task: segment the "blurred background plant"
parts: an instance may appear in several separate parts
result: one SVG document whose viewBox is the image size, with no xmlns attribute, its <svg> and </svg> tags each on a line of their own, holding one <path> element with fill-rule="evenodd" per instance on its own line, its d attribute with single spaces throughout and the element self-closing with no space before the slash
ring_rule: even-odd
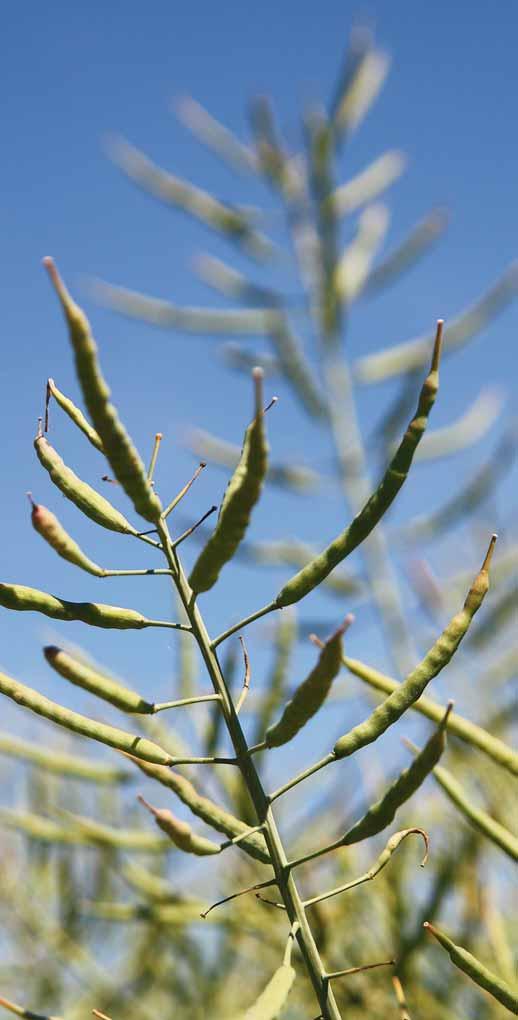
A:
<svg viewBox="0 0 518 1020">
<path fill-rule="evenodd" d="M 125 315 L 175 333 L 214 336 L 226 367 L 237 373 L 228 410 L 228 441 L 200 430 L 186 434 L 186 448 L 209 465 L 176 515 L 176 531 L 188 528 L 220 496 L 225 479 L 238 462 L 242 430 L 250 418 L 249 384 L 238 377 L 262 364 L 268 392 L 280 395 L 280 405 L 267 413 L 272 456 L 262 506 L 223 583 L 220 609 L 207 607 L 214 634 L 256 609 L 360 510 L 381 476 L 413 411 L 430 356 L 434 322 L 419 337 L 361 355 L 356 340 L 356 305 L 379 297 L 430 251 L 446 227 L 443 209 L 429 211 L 393 248 L 384 246 L 389 220 L 386 192 L 404 171 L 404 156 L 388 149 L 343 182 L 349 145 L 383 86 L 390 62 L 365 30 L 355 30 L 334 95 L 326 106 L 306 105 L 296 145 L 283 139 L 271 100 L 261 96 L 250 104 L 248 137 L 239 139 L 194 100 L 183 99 L 176 112 L 198 139 L 253 182 L 254 204 L 261 181 L 265 206 L 235 204 L 163 169 L 122 138 L 109 138 L 108 152 L 120 168 L 143 189 L 216 233 L 218 256 L 202 255 L 193 268 L 218 295 L 214 307 L 187 307 L 96 281 L 95 297 Z M 250 894 L 199 918 L 210 902 L 260 881 L 267 873 L 237 847 L 208 862 L 194 860 L 155 836 L 134 792 L 192 819 L 172 795 L 161 796 L 131 764 L 103 756 L 43 724 L 15 739 L 20 713 L 9 713 L 0 742 L 9 797 L 2 809 L 2 992 L 38 1012 L 72 1017 L 97 1006 L 115 1018 L 173 1008 L 178 1017 L 234 1016 L 256 996 L 280 962 L 287 935 L 278 911 Z M 345 566 L 338 567 L 303 605 L 259 621 L 245 633 L 253 676 L 242 714 L 250 746 L 258 742 L 316 658 L 308 636 L 328 637 L 351 609 L 357 616 L 345 643 L 368 666 L 382 666 L 382 676 L 352 661 L 334 684 L 317 723 L 285 750 L 254 759 L 269 790 L 325 754 L 341 734 L 365 718 L 382 691 L 407 674 L 460 607 L 495 527 L 501 532 L 485 607 L 434 694 L 442 710 L 425 703 L 424 714 L 437 723 L 451 697 L 460 713 L 508 746 L 512 742 L 518 651 L 515 646 L 517 549 L 510 522 L 516 427 L 488 373 L 470 405 L 462 401 L 463 379 L 455 381 L 464 410 L 450 422 L 438 411 L 415 456 L 412 503 L 401 501 Z M 397 815 L 397 829 L 419 826 L 431 834 L 431 859 L 421 872 L 413 839 L 404 843 L 375 881 L 310 908 L 315 940 L 330 972 L 393 958 L 407 1005 L 386 968 L 337 980 L 334 991 L 342 1016 L 448 1017 L 499 1018 L 503 1007 L 459 972 L 422 926 L 436 921 L 510 986 L 517 984 L 511 946 L 513 777 L 482 745 L 485 736 L 451 729 L 444 766 Z M 274 809 L 291 857 L 299 857 L 342 836 L 412 759 L 398 738 L 408 735 L 422 746 L 431 730 L 413 711 L 379 744 L 297 786 Z M 220 712 L 209 704 L 156 719 L 138 721 L 172 755 L 230 753 Z M 476 337 L 517 294 L 518 272 L 512 265 L 482 295 L 445 322 L 443 375 L 455 376 L 454 354 Z M 366 873 L 388 840 L 383 832 L 366 845 L 349 846 L 304 868 L 300 882 L 307 899 Z M 192 698 L 207 680 L 188 636 L 174 635 L 175 677 L 156 675 L 149 641 L 150 668 L 131 680 L 150 699 Z M 192 765 L 184 770 L 199 790 L 254 825 L 247 791 L 231 770 Z M 421 472 L 439 470 L 442 458 L 469 456 L 498 420 L 500 437 L 467 475 L 416 502 Z M 297 979 L 282 1016 L 315 1016 L 315 998 L 297 957 Z M 166 333 L 157 339 L 158 369 L 175 397 L 175 366 L 182 354 Z M 242 688 L 242 655 L 236 636 L 222 651 L 223 672 L 236 693 Z M 165 457 L 156 467 L 160 492 L 186 482 L 175 469 L 173 486 Z M 219 374 L 209 354 L 199 346 L 200 373 L 214 373 L 214 402 L 219 403 Z M 83 699 L 86 713 L 118 726 L 117 713 Z M 65 437 L 66 427 L 53 401 L 49 437 Z M 194 561 L 210 520 L 190 537 L 186 556 Z M 276 450 L 286 403 L 291 433 Z M 164 616 L 162 597 L 151 595 L 149 615 Z M 110 640 L 97 649 L 110 672 Z M 73 820 L 69 812 L 101 822 L 102 829 Z M 92 651 L 64 646 L 90 662 Z M 141 435 L 161 425 L 138 422 Z M 456 781 L 463 797 L 452 804 Z M 137 569 L 150 565 L 136 555 Z M 58 643 L 54 628 L 44 634 Z"/>
</svg>

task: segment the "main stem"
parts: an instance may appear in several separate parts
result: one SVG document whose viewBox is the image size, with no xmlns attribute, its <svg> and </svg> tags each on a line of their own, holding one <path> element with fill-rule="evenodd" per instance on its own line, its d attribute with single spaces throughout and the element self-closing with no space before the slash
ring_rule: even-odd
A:
<svg viewBox="0 0 518 1020">
<path fill-rule="evenodd" d="M 304 909 L 273 814 L 269 800 L 253 763 L 249 748 L 224 679 L 216 653 L 177 554 L 173 548 L 166 521 L 161 519 L 157 528 L 168 564 L 173 574 L 173 579 L 213 685 L 215 693 L 219 695 L 221 708 L 242 776 L 255 809 L 258 823 L 264 826 L 264 834 L 277 884 L 291 924 L 298 922 L 299 926 L 296 937 L 317 997 L 323 1020 L 342 1020 L 332 990 L 325 978 L 326 972 L 313 937 Z"/>
</svg>

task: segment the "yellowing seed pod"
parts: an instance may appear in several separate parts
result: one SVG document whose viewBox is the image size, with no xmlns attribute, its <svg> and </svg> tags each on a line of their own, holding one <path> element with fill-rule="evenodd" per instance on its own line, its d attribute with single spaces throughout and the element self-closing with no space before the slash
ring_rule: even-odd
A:
<svg viewBox="0 0 518 1020">
<path fill-rule="evenodd" d="M 32 506 L 31 521 L 34 528 L 62 558 L 70 562 L 91 574 L 100 577 L 105 576 L 106 571 L 87 557 L 78 545 L 65 530 L 55 515 L 47 508 L 40 504 L 35 504 L 30 493 L 28 495 Z"/>
<path fill-rule="evenodd" d="M 109 702 L 123 711 L 131 713 L 152 714 L 154 710 L 154 704 L 144 700 L 141 696 L 110 677 L 105 675 L 83 663 L 68 653 L 56 646 L 48 646 L 43 649 L 45 658 L 51 667 L 63 677 L 75 685 Z"/>
<path fill-rule="evenodd" d="M 147 520 L 156 523 L 162 512 L 162 506 L 148 479 L 145 467 L 125 428 L 120 421 L 115 407 L 110 401 L 110 391 L 103 377 L 98 361 L 96 344 L 91 333 L 89 322 L 79 306 L 72 300 L 57 271 L 52 259 L 46 258 L 44 262 L 60 301 L 68 324 L 70 340 L 75 356 L 77 373 L 87 407 L 102 444 L 103 449 L 116 477 L 133 503 L 137 512 Z"/>
<path fill-rule="evenodd" d="M 137 531 L 113 505 L 89 485 L 81 480 L 64 462 L 44 436 L 38 435 L 34 441 L 34 445 L 38 458 L 43 466 L 48 472 L 51 479 L 64 495 L 76 505 L 84 514 L 97 523 L 112 531 L 128 534 L 136 535 Z"/>
<path fill-rule="evenodd" d="M 185 852 L 200 856 L 212 855 L 220 852 L 221 847 L 212 841 L 196 835 L 188 824 L 178 819 L 168 810 L 155 808 L 140 795 L 138 799 L 154 817 L 157 824 L 177 847 Z"/>
<path fill-rule="evenodd" d="M 246 430 L 244 442 L 240 460 L 227 487 L 221 507 L 216 527 L 193 567 L 189 580 L 192 590 L 197 593 L 209 590 L 216 582 L 222 568 L 234 555 L 248 527 L 252 511 L 259 498 L 267 470 L 268 460 L 268 448 L 264 426 L 264 414 L 262 406 L 262 370 L 258 368 L 253 371 L 256 391 L 255 408 L 255 418 Z"/>
<path fill-rule="evenodd" d="M 94 447 L 103 454 L 104 452 L 102 442 L 97 432 L 90 424 L 80 409 L 64 394 L 59 389 L 52 378 L 48 378 L 47 383 L 47 409 L 45 427 L 45 431 L 48 432 L 48 406 L 51 395 L 61 408 L 83 433 Z"/>
</svg>

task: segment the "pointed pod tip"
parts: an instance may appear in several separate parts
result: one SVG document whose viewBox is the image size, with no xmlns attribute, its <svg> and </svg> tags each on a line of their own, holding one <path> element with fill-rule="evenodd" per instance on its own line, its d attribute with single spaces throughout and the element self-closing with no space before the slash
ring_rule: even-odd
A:
<svg viewBox="0 0 518 1020">
<path fill-rule="evenodd" d="M 444 319 L 438 319 L 437 321 L 431 365 L 431 371 L 438 371 L 441 356 L 443 335 Z"/>
<path fill-rule="evenodd" d="M 498 537 L 497 533 L 493 533 L 481 568 L 481 572 L 487 572 L 490 567 L 493 555 L 494 550 Z"/>
</svg>

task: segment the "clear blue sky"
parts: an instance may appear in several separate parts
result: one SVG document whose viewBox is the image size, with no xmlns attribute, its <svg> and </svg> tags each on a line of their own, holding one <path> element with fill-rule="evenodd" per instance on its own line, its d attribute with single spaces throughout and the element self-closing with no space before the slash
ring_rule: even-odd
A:
<svg viewBox="0 0 518 1020">
<path fill-rule="evenodd" d="M 449 206 L 453 218 L 445 240 L 401 285 L 353 314 L 349 342 L 353 356 L 417 334 L 468 304 L 518 256 L 516 92 L 518 12 L 514 4 L 391 1 L 356 10 L 339 3 L 207 3 L 92 3 L 10 5 L 3 18 L 2 267 L 2 426 L 4 465 L 0 561 L 2 578 L 48 589 L 69 598 L 121 602 L 158 616 L 170 602 L 166 586 L 152 581 L 96 582 L 57 560 L 30 528 L 25 490 L 54 509 L 92 557 L 112 566 L 143 565 L 150 559 L 127 540 L 100 532 L 61 499 L 38 466 L 31 445 L 48 375 L 77 397 L 64 327 L 39 260 L 52 253 L 69 284 L 88 309 L 101 345 L 103 364 L 123 415 L 146 457 L 156 429 L 166 434 L 158 477 L 164 499 L 172 495 L 190 473 L 192 460 L 179 447 L 184 428 L 192 422 L 238 442 L 251 408 L 247 380 L 225 374 L 212 341 L 157 332 L 96 308 L 83 288 L 86 276 L 93 275 L 184 304 L 214 304 L 214 297 L 191 274 L 188 263 L 200 250 L 233 256 L 209 234 L 135 190 L 107 160 L 101 140 L 110 132 L 119 132 L 161 164 L 235 202 L 272 201 L 252 182 L 234 176 L 198 145 L 170 113 L 171 98 L 190 93 L 238 134 L 246 131 L 245 102 L 257 92 L 272 92 L 288 139 L 296 145 L 298 108 L 308 99 L 328 98 L 348 38 L 351 12 L 375 24 L 377 40 L 393 54 L 393 68 L 384 91 L 343 160 L 344 179 L 388 147 L 402 147 L 409 156 L 409 171 L 389 195 L 393 217 L 388 242 L 394 243 L 434 204 Z M 468 348 L 447 363 L 434 425 L 447 423 L 464 410 L 487 380 L 504 386 L 509 395 L 507 417 L 515 406 L 517 304 Z M 170 689 L 174 642 L 154 631 L 131 635 L 92 634 L 79 626 L 60 630 L 146 689 L 150 663 L 164 693 Z M 57 697 L 60 688 L 41 661 L 40 644 L 59 637 L 59 628 L 34 616 L 1 613 L 2 667 Z M 257 537 L 280 537 L 287 532 L 318 540 L 322 518 L 327 538 L 344 522 L 340 502 L 324 495 L 323 508 L 272 495 L 258 519 Z M 402 504 L 405 514 L 437 501 L 439 484 L 450 490 L 494 445 L 499 427 L 460 462 L 420 469 Z M 269 420 L 275 455 L 296 456 L 316 466 L 328 455 L 286 396 Z M 208 612 L 213 629 L 270 598 L 279 579 L 239 568 L 244 590 L 237 595 L 226 581 Z M 55 411 L 53 441 L 81 475 L 94 484 L 101 471 L 94 454 Z M 207 470 L 187 509 L 195 517 L 222 494 L 223 477 Z M 365 424 L 389 388 L 361 396 Z M 338 617 L 349 607 L 316 601 L 311 611 Z M 451 565 L 439 549 L 432 565 L 445 576 Z M 515 503 L 515 483 L 505 489 L 511 506 Z M 354 652 L 366 651 L 360 629 Z"/>
</svg>

